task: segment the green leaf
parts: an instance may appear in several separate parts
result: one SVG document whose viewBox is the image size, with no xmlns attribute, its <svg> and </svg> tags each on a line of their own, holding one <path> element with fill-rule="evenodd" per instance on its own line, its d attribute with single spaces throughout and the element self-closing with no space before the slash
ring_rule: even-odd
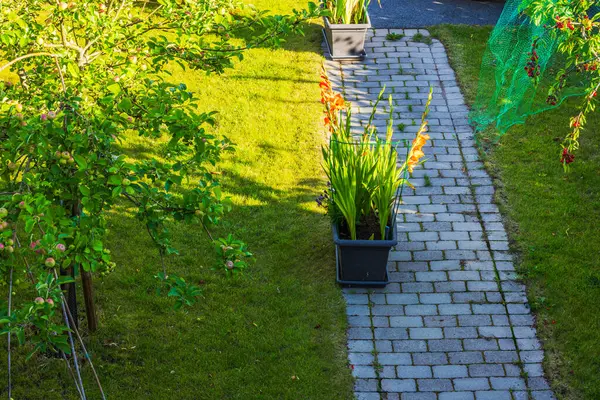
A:
<svg viewBox="0 0 600 400">
<path fill-rule="evenodd" d="M 25 333 L 23 329 L 19 329 L 16 333 L 16 335 L 18 339 L 19 344 L 22 345 L 25 343 Z"/>
<path fill-rule="evenodd" d="M 127 112 L 131 109 L 132 103 L 130 99 L 126 97 L 122 99 L 118 106 L 122 111 Z"/>
<path fill-rule="evenodd" d="M 35 220 L 31 219 L 28 219 L 25 224 L 25 230 L 27 233 L 31 233 L 35 224 Z"/>
<path fill-rule="evenodd" d="M 79 186 L 79 188 L 81 192 L 84 196 L 90 196 L 90 192 L 91 194 L 89 187 L 85 186 Z"/>
<path fill-rule="evenodd" d="M 95 239 L 92 243 L 92 248 L 96 251 L 102 251 L 103 249 L 103 245 L 102 241 Z"/>
<path fill-rule="evenodd" d="M 120 185 L 122 181 L 122 179 L 120 176 L 116 175 L 111 175 L 108 180 L 108 183 L 111 185 Z"/>
<path fill-rule="evenodd" d="M 87 169 L 87 162 L 85 158 L 83 156 L 79 155 L 74 155 L 73 157 L 75 161 L 81 169 Z"/>
<path fill-rule="evenodd" d="M 119 84 L 118 83 L 114 83 L 112 84 L 107 86 L 107 89 L 115 95 L 117 95 L 121 92 L 121 88 Z"/>
</svg>

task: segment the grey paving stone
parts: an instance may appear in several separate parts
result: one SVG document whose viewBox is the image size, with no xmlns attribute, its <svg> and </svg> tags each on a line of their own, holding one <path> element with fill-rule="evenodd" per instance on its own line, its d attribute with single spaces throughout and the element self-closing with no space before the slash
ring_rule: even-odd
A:
<svg viewBox="0 0 600 400">
<path fill-rule="evenodd" d="M 378 353 L 378 362 L 382 365 L 411 365 L 412 363 L 410 354 L 406 353 Z"/>
<path fill-rule="evenodd" d="M 498 343 L 500 348 L 500 350 L 516 350 L 516 347 L 515 342 L 513 338 L 507 338 L 505 339 L 498 339 Z"/>
<path fill-rule="evenodd" d="M 445 293 L 423 293 L 419 295 L 419 301 L 423 304 L 448 304 L 452 302 L 451 294 Z"/>
<path fill-rule="evenodd" d="M 448 364 L 448 356 L 444 353 L 440 353 L 428 352 L 426 353 L 413 353 L 412 356 L 414 365 L 441 365 Z"/>
<path fill-rule="evenodd" d="M 526 390 L 526 385 L 525 380 L 521 378 L 509 377 L 491 377 L 490 381 L 492 388 L 498 390 L 498 389 L 503 390 L 501 389 L 508 390 Z"/>
<path fill-rule="evenodd" d="M 453 303 L 464 303 L 485 302 L 485 294 L 482 292 L 456 292 L 452 293 Z"/>
<path fill-rule="evenodd" d="M 485 351 L 484 353 L 486 362 L 491 363 L 503 363 L 516 362 L 520 359 L 516 351 Z"/>
<path fill-rule="evenodd" d="M 370 352 L 374 350 L 374 348 L 373 341 L 367 340 L 349 340 L 348 343 L 348 348 L 350 352 Z"/>
<path fill-rule="evenodd" d="M 412 392 L 416 391 L 416 383 L 414 379 L 382 379 L 381 384 L 382 390 L 389 392 Z"/>
<path fill-rule="evenodd" d="M 442 351 L 446 352 L 451 351 L 462 351 L 463 349 L 461 340 L 457 339 L 442 339 L 438 340 L 428 340 L 429 351 Z"/>
<path fill-rule="evenodd" d="M 374 355 L 371 353 L 352 353 L 352 352 L 348 354 L 349 358 L 350 364 L 355 365 L 370 365 L 373 363 L 374 359 Z"/>
<path fill-rule="evenodd" d="M 378 376 L 380 379 L 383 378 L 396 378 L 396 371 L 395 366 L 391 365 L 385 365 L 380 367 L 378 371 Z"/>
<path fill-rule="evenodd" d="M 376 340 L 375 339 L 374 344 L 375 349 L 379 352 L 384 353 L 393 352 L 392 343 L 390 340 Z"/>
<path fill-rule="evenodd" d="M 371 320 L 369 316 L 348 316 L 348 323 L 350 327 L 370 327 L 371 325 Z"/>
<path fill-rule="evenodd" d="M 376 392 L 377 390 L 377 379 L 356 379 L 355 382 L 354 390 L 357 392 Z"/>
<path fill-rule="evenodd" d="M 375 328 L 375 333 L 374 331 L 375 339 L 382 339 L 386 340 L 403 339 L 408 339 L 408 334 L 406 328 L 401 328 Z M 409 329 L 415 329 L 414 327 Z"/>
<path fill-rule="evenodd" d="M 364 315 L 368 316 L 369 314 L 369 307 L 366 305 L 353 305 L 351 306 L 347 306 L 347 314 L 350 315 Z"/>
<path fill-rule="evenodd" d="M 449 282 L 436 282 L 434 283 L 434 287 L 436 292 L 461 292 L 466 290 L 466 287 L 465 282 L 461 281 L 453 281 Z"/>
<path fill-rule="evenodd" d="M 449 379 L 417 379 L 418 389 L 421 391 L 428 391 L 435 392 L 452 390 L 453 389 L 452 385 L 452 381 Z"/>
<path fill-rule="evenodd" d="M 352 370 L 353 376 L 357 378 L 376 378 L 376 374 L 375 370 L 373 366 L 359 365 L 355 365 L 353 369 Z"/>
<path fill-rule="evenodd" d="M 386 294 L 386 300 L 388 304 L 417 304 L 419 303 L 419 299 L 417 295 L 415 294 Z"/>
<path fill-rule="evenodd" d="M 429 378 L 433 377 L 432 370 L 430 366 L 398 366 L 396 369 L 398 378 L 404 379 L 411 378 L 415 379 L 418 378 Z"/>
<path fill-rule="evenodd" d="M 404 307 L 401 305 L 376 305 L 371 307 L 371 311 L 372 315 L 377 316 L 390 316 L 403 315 L 404 311 Z"/>
<path fill-rule="evenodd" d="M 453 380 L 455 390 L 468 390 L 472 391 L 489 389 L 490 387 L 489 382 L 487 378 L 461 378 Z"/>
<path fill-rule="evenodd" d="M 408 305 L 406 306 L 405 307 L 405 314 L 409 316 L 420 315 L 436 315 L 438 314 L 437 307 L 436 305 Z"/>
<path fill-rule="evenodd" d="M 440 304 L 438 307 L 440 315 L 468 315 L 472 313 L 470 304 Z"/>
<path fill-rule="evenodd" d="M 471 377 L 497 377 L 495 376 L 501 377 L 505 376 L 505 372 L 502 364 L 474 364 L 468 366 L 468 372 Z"/>
<path fill-rule="evenodd" d="M 542 377 L 529 377 L 527 380 L 527 386 L 529 389 L 536 390 L 549 390 L 550 388 L 547 381 Z"/>
<path fill-rule="evenodd" d="M 394 351 L 403 353 L 404 352 L 427 352 L 427 342 L 424 340 L 416 340 L 412 339 L 410 340 L 396 340 L 392 342 Z"/>
<path fill-rule="evenodd" d="M 516 364 L 512 363 L 514 364 L 503 364 L 505 372 L 506 372 L 506 376 L 510 376 L 517 377 L 522 375 L 522 370 L 520 366 Z M 523 364 L 526 365 L 532 365 L 530 364 Z"/>
<path fill-rule="evenodd" d="M 402 395 L 401 399 L 404 400 L 437 400 L 437 397 L 435 393 L 429 392 L 413 392 L 411 393 L 402 393 Z M 390 400 L 389 397 L 388 395 L 388 400 Z"/>
<path fill-rule="evenodd" d="M 482 326 L 491 325 L 492 321 L 490 316 L 486 315 L 459 315 L 458 318 L 459 325 L 465 327 L 476 326 L 474 327 Z"/>
<path fill-rule="evenodd" d="M 441 328 L 408 328 L 410 337 L 412 339 L 439 339 L 443 338 L 443 332 Z"/>
<path fill-rule="evenodd" d="M 416 280 L 419 281 L 424 281 L 428 282 L 437 281 L 445 281 L 449 280 L 445 272 L 439 271 L 431 271 L 427 272 L 416 272 Z"/>
<path fill-rule="evenodd" d="M 460 378 L 468 376 L 468 370 L 466 366 L 462 365 L 446 365 L 442 366 L 433 366 L 433 376 L 436 378 Z"/>
<path fill-rule="evenodd" d="M 347 333 L 349 339 L 358 340 L 368 340 L 373 339 L 373 335 L 371 329 L 369 328 L 350 328 Z"/>
<path fill-rule="evenodd" d="M 444 333 L 444 337 L 448 339 L 469 339 L 478 337 L 478 333 L 476 327 L 446 327 L 443 329 Z"/>
<path fill-rule="evenodd" d="M 464 351 L 458 352 L 448 353 L 449 360 L 451 364 L 470 364 L 483 363 L 483 357 L 481 353 L 476 351 Z"/>
<path fill-rule="evenodd" d="M 410 283 L 403 283 L 402 286 L 402 291 L 405 293 L 416 293 L 433 292 L 433 284 L 430 282 L 412 282 Z"/>
<path fill-rule="evenodd" d="M 544 354 L 543 351 L 539 350 L 536 350 L 532 351 L 522 351 L 520 352 L 520 356 L 522 361 L 528 363 L 537 363 L 542 362 L 544 358 Z"/>
<path fill-rule="evenodd" d="M 353 304 L 351 305 L 360 304 L 364 304 L 362 305 L 368 304 L 368 296 L 364 294 L 346 294 L 344 296 L 346 300 L 347 304 Z"/>
<path fill-rule="evenodd" d="M 389 319 L 387 316 L 376 316 L 372 317 L 372 323 L 373 327 L 388 327 L 390 326 Z"/>
<path fill-rule="evenodd" d="M 512 400 L 511 392 L 509 391 L 499 391 L 495 390 L 493 391 L 479 391 L 475 393 L 476 399 L 477 400 Z"/>
<path fill-rule="evenodd" d="M 356 396 L 357 400 L 381 400 L 381 397 L 379 393 L 375 392 L 358 392 L 360 393 L 356 393 Z"/>
<path fill-rule="evenodd" d="M 419 316 L 400 316 L 396 317 L 390 317 L 389 322 L 391 327 L 423 327 L 424 325 L 423 318 Z"/>
<path fill-rule="evenodd" d="M 474 393 L 472 392 L 462 392 L 454 391 L 452 392 L 440 392 L 438 395 L 438 400 L 473 400 L 474 398 Z"/>
<path fill-rule="evenodd" d="M 535 363 L 533 364 L 527 363 L 523 365 L 524 372 L 525 371 L 529 377 L 543 377 L 544 374 L 542 366 L 540 363 Z"/>
<path fill-rule="evenodd" d="M 444 316 L 425 316 L 423 319 L 426 327 L 455 327 L 457 324 L 457 320 L 455 316 L 451 315 L 446 315 Z"/>
<path fill-rule="evenodd" d="M 504 305 L 500 304 L 474 304 L 472 305 L 473 313 L 476 314 L 505 314 L 506 312 Z"/>
<path fill-rule="evenodd" d="M 556 400 L 556 398 L 550 390 L 546 390 L 548 391 L 535 391 L 531 392 L 531 393 L 533 400 Z"/>
<path fill-rule="evenodd" d="M 490 337 L 495 338 L 508 338 L 512 337 L 512 332 L 510 327 L 498 327 L 495 326 L 491 327 L 482 327 L 478 328 L 480 336 L 488 338 Z"/>
</svg>

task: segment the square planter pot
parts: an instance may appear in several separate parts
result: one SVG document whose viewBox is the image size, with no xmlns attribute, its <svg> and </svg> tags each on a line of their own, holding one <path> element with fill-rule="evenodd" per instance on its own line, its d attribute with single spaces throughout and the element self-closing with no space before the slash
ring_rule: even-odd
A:
<svg viewBox="0 0 600 400">
<path fill-rule="evenodd" d="M 338 227 L 334 224 L 333 227 L 333 236 L 336 247 L 337 280 L 339 284 L 347 285 L 372 286 L 385 286 L 389 281 L 387 270 L 388 259 L 391 248 L 397 244 L 397 232 L 395 223 L 392 230 L 388 232 L 386 240 L 356 240 L 340 239 Z"/>
<path fill-rule="evenodd" d="M 361 24 L 331 24 L 328 18 L 324 16 L 324 37 L 332 60 L 361 60 L 365 58 L 366 54 L 364 47 L 365 41 L 365 37 L 367 30 L 372 27 L 367 13 L 367 23 Z"/>
</svg>

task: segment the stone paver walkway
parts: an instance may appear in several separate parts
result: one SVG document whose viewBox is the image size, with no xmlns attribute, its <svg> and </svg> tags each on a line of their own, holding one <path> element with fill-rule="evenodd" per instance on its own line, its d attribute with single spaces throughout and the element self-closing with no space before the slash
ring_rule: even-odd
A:
<svg viewBox="0 0 600 400">
<path fill-rule="evenodd" d="M 426 146 L 426 164 L 414 173 L 415 192 L 405 187 L 401 212 L 398 218 L 399 244 L 391 254 L 389 267 L 391 282 L 385 289 L 344 288 L 350 327 L 348 334 L 349 357 L 356 380 L 355 392 L 359 400 L 392 399 L 444 400 L 457 399 L 497 400 L 512 399 L 555 399 L 542 373 L 543 352 L 538 341 L 523 285 L 515 281 L 515 273 L 501 216 L 493 200 L 494 189 L 474 146 L 473 132 L 467 121 L 468 112 L 443 46 L 435 39 L 431 46 L 410 41 L 417 30 L 379 29 L 368 34 L 368 58 L 361 62 L 326 62 L 332 82 L 344 88 L 347 99 L 352 101 L 357 122 L 367 120 L 371 103 L 384 85 L 393 94 L 397 112 L 395 124 L 405 124 L 404 132 L 396 131 L 395 139 L 413 139 L 431 85 L 435 90 L 429 118 L 431 145 Z M 388 42 L 384 36 L 391 31 L 407 35 L 402 41 Z M 384 129 L 387 113 L 376 114 L 375 124 Z"/>
</svg>

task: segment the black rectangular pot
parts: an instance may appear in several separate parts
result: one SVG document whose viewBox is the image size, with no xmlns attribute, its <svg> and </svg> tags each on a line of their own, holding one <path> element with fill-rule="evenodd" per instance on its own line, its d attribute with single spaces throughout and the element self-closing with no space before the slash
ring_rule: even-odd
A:
<svg viewBox="0 0 600 400">
<path fill-rule="evenodd" d="M 371 286 L 385 286 L 389 281 L 387 270 L 388 259 L 391 248 L 397 244 L 397 232 L 395 224 L 392 230 L 388 234 L 386 240 L 355 240 L 341 239 L 339 235 L 338 225 L 333 224 L 333 236 L 336 247 L 337 281 L 341 284 L 348 285 Z"/>
<path fill-rule="evenodd" d="M 331 59 L 336 60 L 362 60 L 366 56 L 365 47 L 365 37 L 367 30 L 372 27 L 367 13 L 367 23 L 361 24 L 332 24 L 327 17 L 324 17 L 324 27 L 323 31 Z"/>
</svg>

